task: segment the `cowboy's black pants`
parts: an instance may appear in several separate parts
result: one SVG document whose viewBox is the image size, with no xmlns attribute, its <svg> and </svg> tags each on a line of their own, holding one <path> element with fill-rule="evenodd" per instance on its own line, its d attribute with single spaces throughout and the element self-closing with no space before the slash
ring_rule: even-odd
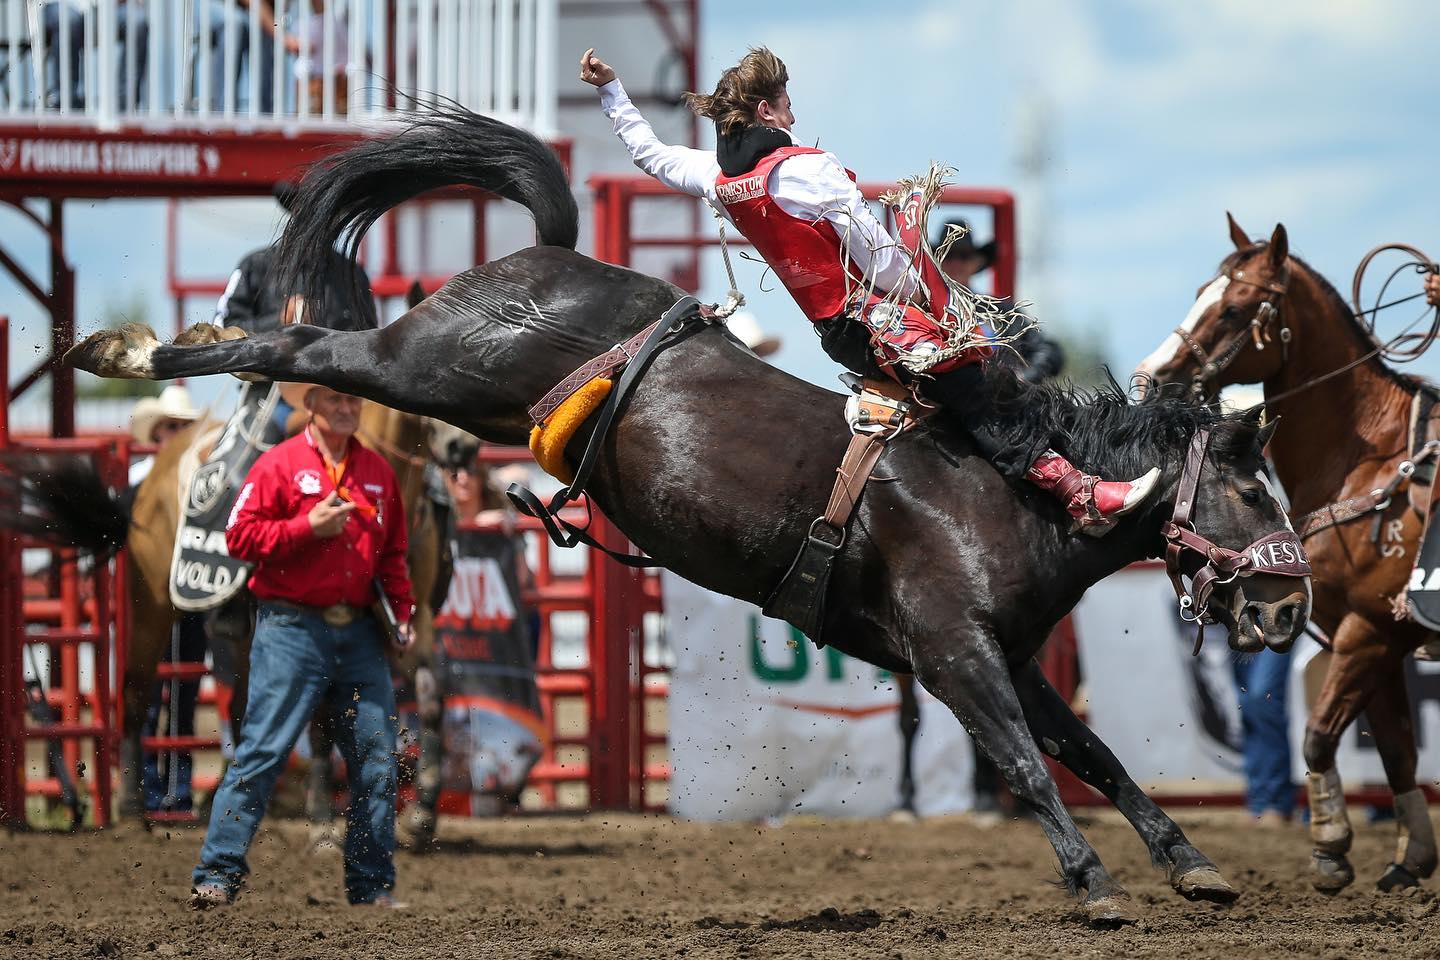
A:
<svg viewBox="0 0 1440 960">
<path fill-rule="evenodd" d="M 925 398 L 938 403 L 952 413 L 973 439 L 979 453 L 987 458 L 1004 477 L 1018 480 L 1048 444 L 1048 438 L 1020 437 L 1004 415 L 1003 408 L 1006 402 L 1018 402 L 1018 393 L 1024 386 L 1007 371 L 996 371 L 988 375 L 982 364 L 976 363 L 933 376 L 922 383 L 920 391 Z"/>
<path fill-rule="evenodd" d="M 916 379 L 922 380 L 918 389 L 924 397 L 947 408 L 972 437 L 978 450 L 1007 478 L 1020 479 L 1035 458 L 1049 446 L 1049 437 L 1025 437 L 1017 435 L 1013 419 L 1005 417 L 1004 408 L 1007 403 L 1020 403 L 1024 385 L 1006 368 L 987 372 L 986 364 L 976 363 L 948 372 L 917 379 L 898 366 L 895 371 L 907 385 Z M 816 323 L 822 347 L 829 356 L 853 372 L 876 379 L 892 379 L 877 364 L 870 341 L 868 329 L 863 322 L 843 315 Z"/>
</svg>

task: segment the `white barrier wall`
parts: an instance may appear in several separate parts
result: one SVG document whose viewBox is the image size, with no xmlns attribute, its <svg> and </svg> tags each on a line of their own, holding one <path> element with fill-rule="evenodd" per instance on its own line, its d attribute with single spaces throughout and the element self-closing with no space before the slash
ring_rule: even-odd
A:
<svg viewBox="0 0 1440 960">
<path fill-rule="evenodd" d="M 1091 588 L 1076 610 L 1075 620 L 1091 725 L 1142 786 L 1166 792 L 1243 792 L 1239 717 L 1230 650 L 1222 629 L 1211 626 L 1200 658 L 1191 657 L 1195 628 L 1180 621 L 1173 592 L 1162 568 L 1134 566 Z M 1440 665 L 1411 661 L 1408 668 L 1412 699 L 1420 712 L 1421 778 L 1434 782 L 1440 775 Z M 1292 762 L 1296 784 L 1303 783 L 1305 768 L 1301 749 L 1308 712 L 1305 677 L 1307 669 L 1323 677 L 1324 655 L 1315 641 L 1302 637 L 1291 656 L 1288 704 Z M 1338 765 L 1348 787 L 1384 782 L 1384 773 L 1362 718 L 1343 738 Z"/>
<path fill-rule="evenodd" d="M 662 580 L 668 634 L 675 660 L 671 675 L 668 716 L 672 772 L 670 809 L 678 815 L 703 820 L 759 819 L 801 813 L 831 816 L 881 816 L 898 806 L 902 744 L 898 721 L 898 696 L 890 675 L 829 648 L 820 649 L 783 623 L 763 617 L 755 607 L 705 591 L 667 572 Z M 923 816 L 970 808 L 973 759 L 968 737 L 948 709 L 921 690 L 921 733 L 916 746 L 917 806 Z"/>
</svg>

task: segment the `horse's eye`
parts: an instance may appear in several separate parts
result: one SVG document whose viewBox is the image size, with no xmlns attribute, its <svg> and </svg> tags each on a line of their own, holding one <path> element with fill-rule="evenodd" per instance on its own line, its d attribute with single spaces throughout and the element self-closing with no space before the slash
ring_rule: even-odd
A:
<svg viewBox="0 0 1440 960">
<path fill-rule="evenodd" d="M 1242 489 L 1240 493 L 1242 501 L 1249 506 L 1258 506 L 1262 501 L 1262 495 L 1259 490 L 1252 488 Z"/>
<path fill-rule="evenodd" d="M 1236 305 L 1231 304 L 1224 307 L 1221 312 L 1221 318 L 1228 321 L 1236 319 L 1239 315 L 1239 310 Z"/>
</svg>

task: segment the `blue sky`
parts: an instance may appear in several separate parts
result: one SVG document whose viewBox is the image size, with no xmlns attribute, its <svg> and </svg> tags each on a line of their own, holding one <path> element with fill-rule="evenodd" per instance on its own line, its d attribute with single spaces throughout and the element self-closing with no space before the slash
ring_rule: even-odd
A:
<svg viewBox="0 0 1440 960">
<path fill-rule="evenodd" d="M 1343 289 L 1358 258 L 1377 242 L 1404 239 L 1440 257 L 1440 39 L 1431 5 L 1420 2 L 1120 2 L 888 3 L 729 0 L 703 4 L 701 81 L 710 83 L 751 44 L 769 44 L 789 65 L 800 136 L 834 151 L 865 180 L 891 179 L 919 171 L 935 158 L 957 167 L 962 183 L 1019 187 L 1023 226 L 1042 229 L 1049 260 L 1043 281 L 1021 261 L 1021 294 L 1036 299 L 1034 314 L 1073 333 L 1098 330 L 1118 371 L 1127 371 L 1172 329 L 1229 248 L 1223 214 L 1230 209 L 1254 236 L 1286 223 L 1294 250 Z M 69 251 L 80 272 L 81 331 L 94 326 L 108 304 L 147 299 L 155 318 L 168 327 L 169 307 L 163 285 L 163 208 L 157 204 L 112 201 L 69 205 Z M 223 276 L 241 253 L 274 235 L 275 207 L 261 203 L 210 207 L 187 224 L 186 271 Z M 835 372 L 781 292 L 759 293 L 757 271 L 741 268 L 754 313 L 787 338 L 779 363 L 807 379 L 833 385 Z M 1047 180 L 1042 193 L 1023 177 L 1017 161 L 1024 118 L 1045 115 Z M 39 240 L 14 216 L 0 212 L 0 229 L 25 263 L 39 268 Z M 8 279 L 0 282 L 0 308 L 33 335 L 38 316 Z M 18 344 L 12 370 L 27 368 L 34 348 Z M 1421 372 L 1440 373 L 1439 354 L 1420 363 Z M 195 303 L 191 319 L 204 319 L 205 304 Z"/>
</svg>

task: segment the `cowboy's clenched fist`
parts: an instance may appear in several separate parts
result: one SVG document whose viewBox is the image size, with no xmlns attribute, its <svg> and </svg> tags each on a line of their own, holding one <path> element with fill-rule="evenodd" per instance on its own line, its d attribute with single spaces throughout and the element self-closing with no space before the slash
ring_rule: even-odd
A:
<svg viewBox="0 0 1440 960">
<path fill-rule="evenodd" d="M 580 65 L 581 69 L 580 78 L 585 82 L 598 87 L 616 79 L 616 73 L 610 66 L 594 56 L 594 48 L 588 48 L 582 56 Z"/>
</svg>

